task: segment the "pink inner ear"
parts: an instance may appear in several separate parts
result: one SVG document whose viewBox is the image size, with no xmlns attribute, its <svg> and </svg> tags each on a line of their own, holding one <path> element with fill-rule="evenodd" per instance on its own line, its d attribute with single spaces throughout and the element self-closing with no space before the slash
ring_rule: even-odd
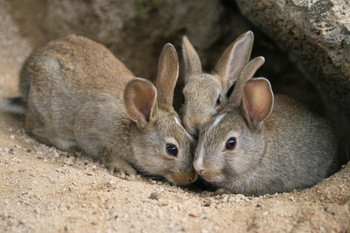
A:
<svg viewBox="0 0 350 233">
<path fill-rule="evenodd" d="M 244 88 L 244 102 L 243 104 L 246 111 L 248 113 L 250 122 L 260 122 L 266 119 L 269 115 L 272 109 L 273 103 L 273 94 L 269 82 L 265 79 L 255 79 L 257 80 L 252 80 L 248 82 Z"/>
<path fill-rule="evenodd" d="M 150 112 L 151 107 L 137 107 L 138 109 L 142 114 L 145 118 L 146 122 L 149 122 L 150 121 L 150 117 L 151 111 Z"/>
<path fill-rule="evenodd" d="M 141 87 L 138 87 L 136 90 L 137 94 L 135 97 L 134 102 L 135 106 L 139 112 L 143 115 L 145 120 L 148 122 L 150 121 L 152 108 L 153 107 L 153 103 L 155 99 L 155 93 L 154 91 L 150 91 Z"/>
<path fill-rule="evenodd" d="M 259 115 L 260 117 L 259 111 L 260 113 L 259 109 L 251 109 L 249 110 L 248 111 L 249 117 L 251 122 L 253 122 L 254 120 L 258 120 L 260 119 Z"/>
</svg>

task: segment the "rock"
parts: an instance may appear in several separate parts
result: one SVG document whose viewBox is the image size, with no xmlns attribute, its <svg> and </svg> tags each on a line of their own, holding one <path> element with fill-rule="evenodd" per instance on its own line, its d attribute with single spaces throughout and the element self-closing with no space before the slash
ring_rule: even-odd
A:
<svg viewBox="0 0 350 233">
<path fill-rule="evenodd" d="M 161 193 L 157 192 L 152 192 L 149 197 L 150 199 L 155 200 L 159 200 L 161 197 Z"/>
<path fill-rule="evenodd" d="M 254 1 L 236 0 L 236 2 L 242 12 L 253 24 L 264 32 L 279 45 L 279 47 L 288 52 L 289 57 L 293 59 L 299 69 L 307 75 L 307 76 L 318 89 L 325 103 L 327 114 L 332 119 L 334 124 L 340 132 L 343 145 L 348 145 L 348 140 L 350 133 L 350 63 L 349 55 L 350 53 L 350 32 L 349 28 L 350 16 L 349 12 L 350 6 L 349 1 L 343 0 L 338 1 L 332 0 L 305 1 L 295 0 L 290 1 L 280 0 L 279 1 L 269 0 Z M 350 158 L 344 158 L 344 160 L 349 160 Z"/>
<path fill-rule="evenodd" d="M 180 43 L 182 35 L 186 34 L 195 42 L 194 45 L 207 50 L 220 35 L 220 28 L 216 26 L 223 8 L 219 1 L 193 1 L 179 0 L 151 1 L 141 0 L 133 1 L 115 0 L 79 1 L 57 0 L 35 0 L 28 4 L 18 0 L 13 0 L 13 14 L 15 19 L 20 22 L 22 29 L 29 37 L 34 36 L 33 40 L 42 42 L 72 33 L 82 35 L 106 45 L 110 49 L 138 76 L 153 80 L 156 74 L 158 59 L 162 46 L 167 42 Z"/>
<path fill-rule="evenodd" d="M 208 207 L 211 205 L 211 199 L 210 198 L 206 198 L 204 199 L 203 200 L 203 206 Z"/>
</svg>

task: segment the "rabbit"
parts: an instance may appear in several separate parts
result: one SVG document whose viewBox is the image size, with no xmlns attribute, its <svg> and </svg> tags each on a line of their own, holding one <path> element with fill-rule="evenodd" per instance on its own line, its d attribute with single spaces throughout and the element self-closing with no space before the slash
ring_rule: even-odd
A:
<svg viewBox="0 0 350 233">
<path fill-rule="evenodd" d="M 221 56 L 215 67 L 213 74 L 203 73 L 200 60 L 198 55 L 186 36 L 183 37 L 182 47 L 182 51 L 184 63 L 184 80 L 185 84 L 183 89 L 184 103 L 181 109 L 181 116 L 185 127 L 188 132 L 193 135 L 198 136 L 198 130 L 201 124 L 203 124 L 223 106 L 227 103 L 228 98 L 230 91 L 243 67 L 249 62 L 250 57 L 254 40 L 254 32 L 248 31 L 235 40 L 224 52 Z"/>
<path fill-rule="evenodd" d="M 135 176 L 138 172 L 145 175 L 162 176 L 172 183 L 180 185 L 186 185 L 195 181 L 197 177 L 193 167 L 193 139 L 182 126 L 180 118 L 172 106 L 174 88 L 178 77 L 179 68 L 177 53 L 172 44 L 166 44 L 160 54 L 158 75 L 155 87 L 150 81 L 137 77 L 107 49 L 102 45 L 80 36 L 70 35 L 63 38 L 51 41 L 46 45 L 33 51 L 25 62 L 21 71 L 19 87 L 25 106 L 25 130 L 39 141 L 66 151 L 82 151 L 100 159 L 114 174 L 122 177 L 126 175 Z"/>
<path fill-rule="evenodd" d="M 264 78 L 252 78 L 255 72 L 264 62 L 264 57 L 257 57 L 248 63 L 242 70 L 227 104 L 217 114 L 213 116 L 201 127 L 194 160 L 194 167 L 199 175 L 219 188 L 234 193 L 256 196 L 290 191 L 294 189 L 300 189 L 312 186 L 330 174 L 333 170 L 336 159 L 337 146 L 335 137 L 330 126 L 326 120 L 310 112 L 298 101 L 288 96 L 282 95 L 274 95 L 269 81 Z"/>
</svg>

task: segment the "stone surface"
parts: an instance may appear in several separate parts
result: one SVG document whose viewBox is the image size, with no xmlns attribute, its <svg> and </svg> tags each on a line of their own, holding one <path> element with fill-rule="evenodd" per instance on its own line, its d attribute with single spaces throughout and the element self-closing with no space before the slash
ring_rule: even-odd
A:
<svg viewBox="0 0 350 233">
<path fill-rule="evenodd" d="M 18 0 L 13 0 L 13 14 L 16 20 L 19 21 L 25 34 L 32 39 L 34 46 L 40 45 L 46 41 L 72 33 L 82 35 L 104 44 L 114 52 L 136 75 L 153 80 L 156 74 L 158 58 L 163 45 L 168 42 L 180 42 L 182 35 L 186 34 L 194 41 L 196 46 L 206 50 L 220 35 L 220 29 L 216 26 L 223 8 L 218 1 L 191 1 L 181 0 L 177 1 L 167 0 L 163 1 L 155 0 L 150 1 L 142 0 L 125 1 L 121 0 L 72 1 L 64 0 L 34 0 L 29 3 Z"/>
<path fill-rule="evenodd" d="M 257 27 L 264 32 L 282 48 L 297 65 L 298 69 L 300 69 L 319 91 L 326 105 L 327 114 L 339 132 L 342 142 L 343 150 L 349 151 L 349 148 L 344 148 L 349 144 L 350 128 L 350 34 L 349 26 L 350 18 L 350 2 L 345 0 L 313 0 L 303 1 L 297 0 L 289 1 L 281 0 L 277 1 L 273 0 L 261 0 L 257 1 L 251 0 L 236 0 L 241 12 Z"/>
</svg>

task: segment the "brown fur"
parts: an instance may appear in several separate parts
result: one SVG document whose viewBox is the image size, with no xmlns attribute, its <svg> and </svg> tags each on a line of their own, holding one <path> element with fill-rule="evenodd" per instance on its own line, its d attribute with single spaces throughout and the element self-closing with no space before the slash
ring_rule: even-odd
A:
<svg viewBox="0 0 350 233">
<path fill-rule="evenodd" d="M 301 104 L 290 97 L 278 95 L 274 97 L 269 80 L 262 78 L 251 78 L 262 63 L 255 59 L 245 66 L 246 72 L 242 72 L 237 82 L 243 82 L 242 87 L 236 90 L 231 96 L 228 104 L 204 124 L 201 130 L 195 155 L 194 166 L 198 173 L 218 186 L 232 192 L 250 195 L 272 194 L 276 192 L 284 192 L 312 186 L 331 173 L 336 159 L 337 146 L 334 135 L 330 126 L 326 120 L 310 112 Z M 232 137 L 236 139 L 236 146 L 230 149 L 225 146 Z"/>
<path fill-rule="evenodd" d="M 224 52 L 215 67 L 213 74 L 203 73 L 200 60 L 198 55 L 188 39 L 184 36 L 182 45 L 185 70 L 185 86 L 183 92 L 185 99 L 185 103 L 182 108 L 181 113 L 185 128 L 192 134 L 198 134 L 199 127 L 208 120 L 210 116 L 214 115 L 219 109 L 227 103 L 228 99 L 227 95 L 229 90 L 235 82 L 242 69 L 249 60 L 252 48 L 254 37 L 252 32 L 248 31 L 235 40 Z M 218 104 L 218 99 L 220 103 Z"/>
<path fill-rule="evenodd" d="M 26 103 L 25 124 L 26 130 L 40 141 L 55 146 L 60 149 L 70 151 L 82 150 L 89 154 L 100 158 L 112 170 L 121 176 L 126 174 L 133 175 L 138 171 L 146 174 L 162 176 L 176 184 L 187 184 L 193 182 L 196 178 L 196 174 L 192 166 L 192 139 L 179 123 L 179 117 L 172 107 L 173 92 L 178 75 L 178 64 L 176 52 L 172 45 L 168 44 L 164 46 L 160 59 L 158 80 L 162 80 L 157 87 L 145 79 L 137 78 L 105 47 L 86 38 L 78 36 L 72 35 L 50 42 L 46 45 L 35 50 L 26 61 L 21 71 L 20 84 L 20 89 Z M 176 156 L 169 154 L 165 147 L 168 143 L 176 144 L 179 152 Z"/>
</svg>

